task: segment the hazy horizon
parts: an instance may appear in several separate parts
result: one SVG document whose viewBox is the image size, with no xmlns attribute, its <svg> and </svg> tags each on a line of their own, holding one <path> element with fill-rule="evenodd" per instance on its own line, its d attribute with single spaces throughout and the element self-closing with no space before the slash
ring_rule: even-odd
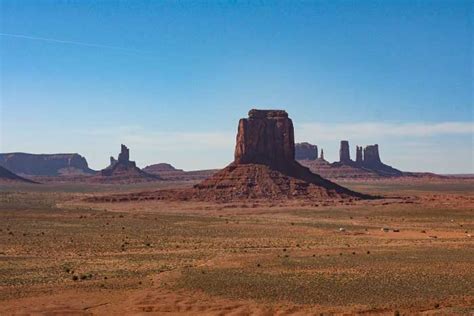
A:
<svg viewBox="0 0 474 316">
<path fill-rule="evenodd" d="M 471 1 L 408 1 L 386 2 L 367 1 L 261 2 L 149 2 L 145 1 L 123 2 L 1 1 L 0 61 L 1 65 L 0 130 L 0 152 L 59 153 L 76 152 L 86 157 L 92 169 L 107 167 L 110 155 L 116 157 L 123 142 L 131 149 L 131 157 L 140 167 L 164 161 L 185 170 L 220 168 L 232 161 L 238 120 L 252 108 L 273 108 L 286 110 L 294 123 L 296 141 L 313 143 L 324 149 L 326 160 L 337 161 L 340 139 L 349 140 L 353 159 L 356 145 L 379 144 L 381 157 L 384 162 L 401 170 L 443 173 L 474 173 L 474 153 L 473 6 Z"/>
</svg>

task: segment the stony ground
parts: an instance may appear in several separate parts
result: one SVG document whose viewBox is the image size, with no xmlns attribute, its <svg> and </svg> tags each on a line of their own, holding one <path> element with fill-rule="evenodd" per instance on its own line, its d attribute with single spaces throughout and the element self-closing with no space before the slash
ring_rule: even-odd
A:
<svg viewBox="0 0 474 316">
<path fill-rule="evenodd" d="M 183 202 L 85 203 L 84 198 L 96 193 L 81 187 L 43 185 L 40 190 L 30 186 L 3 187 L 0 194 L 0 314 L 44 313 L 49 314 L 110 314 L 173 313 L 229 315 L 263 314 L 378 313 L 387 315 L 420 313 L 431 314 L 474 314 L 474 243 L 474 196 L 473 181 L 394 183 L 377 181 L 368 183 L 348 182 L 343 184 L 368 193 L 380 193 L 391 198 L 348 205 L 344 203 L 309 205 L 294 203 L 281 204 L 258 202 L 231 204 L 214 204 Z M 124 188 L 106 187 L 104 191 L 115 192 Z"/>
</svg>

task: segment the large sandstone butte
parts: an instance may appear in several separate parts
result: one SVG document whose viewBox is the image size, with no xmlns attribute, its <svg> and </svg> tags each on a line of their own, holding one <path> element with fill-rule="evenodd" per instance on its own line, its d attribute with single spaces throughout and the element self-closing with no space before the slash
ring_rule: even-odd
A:
<svg viewBox="0 0 474 316">
<path fill-rule="evenodd" d="M 402 176 L 403 172 L 390 166 L 383 163 L 380 158 L 378 144 L 373 145 L 369 145 L 364 148 L 363 153 L 363 158 L 360 164 L 365 168 L 376 172 L 380 175 L 385 176 Z"/>
<path fill-rule="evenodd" d="M 196 196 L 224 200 L 256 198 L 266 199 L 299 198 L 315 199 L 320 200 L 338 198 L 368 198 L 368 196 L 349 190 L 310 172 L 308 168 L 302 166 L 295 159 L 295 149 L 293 124 L 287 113 L 281 110 L 254 110 L 249 111 L 249 117 L 239 120 L 237 139 L 235 150 L 234 160 L 231 164 L 208 179 L 194 187 Z"/>
<path fill-rule="evenodd" d="M 2 166 L 17 174 L 28 176 L 48 176 L 71 175 L 83 175 L 92 174 L 96 172 L 89 168 L 86 159 L 82 156 L 78 154 L 41 154 L 19 153 L 4 153 L 0 155 L 0 166 Z"/>
<path fill-rule="evenodd" d="M 1 166 L 0 167 L 0 183 L 8 182 L 6 183 L 15 182 L 35 183 L 37 182 L 35 182 L 30 180 L 19 176 L 7 169 Z"/>
<path fill-rule="evenodd" d="M 350 157 L 350 155 L 349 142 L 346 140 L 342 140 L 340 144 L 340 153 L 339 151 L 340 157 L 340 162 L 343 163 L 351 163 L 352 161 Z"/>
<path fill-rule="evenodd" d="M 297 143 L 295 146 L 295 159 L 298 160 L 314 160 L 318 159 L 318 149 L 317 145 L 315 145 L 305 142 L 301 143 Z"/>
<path fill-rule="evenodd" d="M 129 148 L 122 144 L 121 147 L 121 151 L 118 156 L 118 159 L 110 158 L 111 164 L 106 168 L 100 171 L 100 175 L 92 179 L 96 181 L 117 182 L 125 182 L 129 183 L 145 181 L 152 181 L 161 179 L 159 176 L 150 174 L 141 170 L 141 169 L 137 167 L 135 162 L 130 160 Z"/>
</svg>

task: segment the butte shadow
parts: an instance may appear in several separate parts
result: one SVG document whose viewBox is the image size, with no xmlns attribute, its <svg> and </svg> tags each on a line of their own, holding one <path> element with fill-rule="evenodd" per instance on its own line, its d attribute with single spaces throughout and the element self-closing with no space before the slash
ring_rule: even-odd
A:
<svg viewBox="0 0 474 316">
<path fill-rule="evenodd" d="M 254 199 L 259 200 L 281 200 L 300 199 L 318 201 L 341 199 L 371 199 L 375 197 L 350 190 L 321 177 L 298 163 L 295 159 L 294 125 L 285 110 L 258 110 L 254 109 L 249 111 L 248 118 L 244 118 L 239 121 L 234 158 L 233 162 L 207 179 L 189 189 L 162 190 L 151 192 L 145 192 L 97 197 L 88 199 L 94 201 L 125 201 L 148 200 L 182 200 L 205 201 L 229 201 Z"/>
</svg>

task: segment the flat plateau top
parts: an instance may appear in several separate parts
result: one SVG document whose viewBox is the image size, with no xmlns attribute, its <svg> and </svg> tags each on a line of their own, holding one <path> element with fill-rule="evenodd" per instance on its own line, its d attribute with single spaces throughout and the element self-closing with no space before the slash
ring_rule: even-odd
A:
<svg viewBox="0 0 474 316">
<path fill-rule="evenodd" d="M 251 109 L 248 114 L 249 118 L 288 118 L 288 115 L 286 111 L 282 110 L 267 110 Z"/>
</svg>

